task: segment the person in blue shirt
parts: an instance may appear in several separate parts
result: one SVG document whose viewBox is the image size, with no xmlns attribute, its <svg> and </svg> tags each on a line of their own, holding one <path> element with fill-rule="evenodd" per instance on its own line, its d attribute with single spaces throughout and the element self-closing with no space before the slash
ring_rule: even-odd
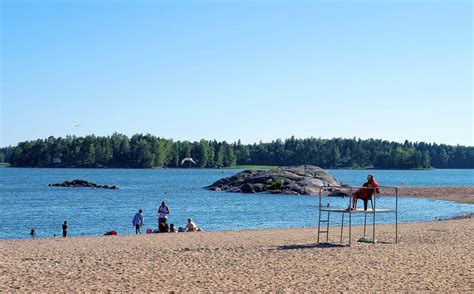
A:
<svg viewBox="0 0 474 294">
<path fill-rule="evenodd" d="M 142 209 L 139 209 L 138 213 L 136 213 L 132 221 L 132 223 L 135 227 L 136 234 L 141 234 L 140 228 L 143 226 L 144 222 L 144 217 Z"/>
</svg>

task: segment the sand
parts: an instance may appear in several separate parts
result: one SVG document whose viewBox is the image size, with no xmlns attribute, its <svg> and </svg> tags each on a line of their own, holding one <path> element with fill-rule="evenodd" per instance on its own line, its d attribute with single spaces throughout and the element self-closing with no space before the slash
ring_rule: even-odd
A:
<svg viewBox="0 0 474 294">
<path fill-rule="evenodd" d="M 413 197 L 428 198 L 440 200 L 444 200 L 455 201 L 461 203 L 474 204 L 474 186 L 400 186 L 399 189 L 399 195 L 402 197 Z M 378 196 L 393 196 L 395 192 L 393 188 L 381 188 Z"/>
<path fill-rule="evenodd" d="M 474 204 L 474 186 L 442 186 L 438 187 L 428 186 L 419 186 L 415 187 L 403 186 L 400 189 L 399 194 L 403 196 L 419 197 L 436 199 L 443 200 L 449 200 L 458 202 L 463 203 Z"/>
<path fill-rule="evenodd" d="M 474 291 L 474 219 L 455 220 L 399 225 L 400 240 L 398 244 L 371 244 L 354 242 L 351 247 L 319 245 L 315 243 L 315 229 L 299 229 L 165 234 L 24 240 L 0 241 L 0 291 L 177 291 L 184 292 L 211 291 L 278 292 L 283 291 L 310 292 L 331 291 L 448 291 L 453 292 Z M 382 225 L 377 227 L 377 239 L 383 241 L 393 240 L 393 225 Z M 363 234 L 358 227 L 354 232 L 354 241 Z M 338 232 L 335 227 L 331 233 L 335 242 Z"/>
<path fill-rule="evenodd" d="M 43 292 L 60 291 L 95 291 L 214 292 L 218 291 L 267 292 L 358 292 L 373 291 L 405 292 L 426 291 L 449 292 L 474 292 L 474 219 L 456 220 L 403 224 L 399 225 L 399 244 L 388 243 L 394 239 L 394 225 L 377 225 L 377 239 L 384 242 L 373 244 L 355 242 L 362 234 L 362 227 L 354 227 L 352 247 L 316 244 L 316 228 L 189 233 L 65 238 L 54 238 L 0 241 L 0 291 L 39 291 Z M 337 243 L 339 227 L 330 229 L 330 241 Z M 461 199 L 465 199 L 465 195 L 457 195 Z"/>
</svg>

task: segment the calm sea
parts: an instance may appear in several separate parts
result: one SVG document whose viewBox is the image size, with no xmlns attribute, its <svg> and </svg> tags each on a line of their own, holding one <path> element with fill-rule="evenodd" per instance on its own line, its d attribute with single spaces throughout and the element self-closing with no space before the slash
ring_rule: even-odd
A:
<svg viewBox="0 0 474 294">
<path fill-rule="evenodd" d="M 144 210 L 146 227 L 156 228 L 156 210 L 163 199 L 167 202 L 171 211 L 169 221 L 177 227 L 185 225 L 187 217 L 192 217 L 198 225 L 206 231 L 298 227 L 313 227 L 317 225 L 317 211 L 318 197 L 262 194 L 240 194 L 208 191 L 201 188 L 221 178 L 232 175 L 240 170 L 196 169 L 169 169 L 147 170 L 121 169 L 34 169 L 0 168 L 0 239 L 28 238 L 29 229 L 36 228 L 39 237 L 48 237 L 61 234 L 61 225 L 65 219 L 69 224 L 69 232 L 70 236 L 101 235 L 106 231 L 115 230 L 122 234 L 132 234 L 134 230 L 131 223 L 134 214 L 140 208 Z M 413 171 L 391 170 L 375 170 L 370 171 L 381 185 L 390 186 L 416 186 L 421 185 L 436 186 L 451 185 L 474 186 L 474 170 L 427 170 Z M 412 198 L 401 198 L 399 220 L 403 222 L 424 221 L 450 217 L 474 212 L 474 205 L 460 204 L 454 202 Z M 54 183 L 74 179 L 83 179 L 100 184 L 117 185 L 120 190 L 108 190 L 80 188 L 47 187 L 48 183 Z M 359 185 L 365 180 L 368 170 L 330 170 L 331 174 L 341 182 L 353 185 Z M 379 199 L 377 207 L 391 208 L 394 199 L 384 197 Z M 393 222 L 393 215 L 380 215 L 377 219 L 382 223 Z M 333 206 L 347 206 L 348 199 L 334 199 Z M 363 218 L 353 217 L 353 223 L 360 223 Z"/>
</svg>

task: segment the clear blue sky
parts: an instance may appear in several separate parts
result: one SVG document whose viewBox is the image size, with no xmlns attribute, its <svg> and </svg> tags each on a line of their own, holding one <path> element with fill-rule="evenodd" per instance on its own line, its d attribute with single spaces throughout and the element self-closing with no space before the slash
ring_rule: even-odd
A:
<svg viewBox="0 0 474 294">
<path fill-rule="evenodd" d="M 468 145 L 473 146 L 472 1 L 146 1 L 110 1 L 102 0 L 40 1 L 2 0 L 1 33 L 1 117 L 0 147 L 23 141 L 55 136 L 96 134 L 100 135 L 146 133 L 177 140 L 214 139 L 250 143 L 294 136 L 298 138 L 312 137 L 377 138 L 402 142 L 406 140 Z"/>
</svg>

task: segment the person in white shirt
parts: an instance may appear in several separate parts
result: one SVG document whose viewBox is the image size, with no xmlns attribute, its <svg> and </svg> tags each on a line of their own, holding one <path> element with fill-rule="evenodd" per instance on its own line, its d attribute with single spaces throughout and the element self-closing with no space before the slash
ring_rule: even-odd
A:
<svg viewBox="0 0 474 294">
<path fill-rule="evenodd" d="M 170 212 L 168 207 L 164 201 L 162 201 L 161 205 L 158 209 L 157 213 L 158 219 L 158 227 L 160 223 L 163 222 L 163 219 L 167 219 L 167 217 Z"/>
<path fill-rule="evenodd" d="M 196 225 L 192 220 L 191 218 L 188 218 L 188 222 L 186 226 L 186 231 L 189 232 L 194 232 L 198 231 L 198 227 Z"/>
</svg>

